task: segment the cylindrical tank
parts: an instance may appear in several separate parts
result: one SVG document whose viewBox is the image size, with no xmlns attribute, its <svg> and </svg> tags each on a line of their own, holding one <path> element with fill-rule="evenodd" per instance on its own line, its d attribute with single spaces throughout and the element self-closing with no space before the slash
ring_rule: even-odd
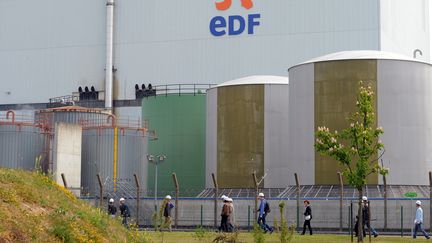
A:
<svg viewBox="0 0 432 243">
<path fill-rule="evenodd" d="M 83 128 L 82 146 L 81 185 L 84 194 L 98 195 L 99 187 L 98 181 L 96 175 L 99 174 L 105 186 L 113 186 L 115 181 L 119 192 L 126 191 L 131 192 L 127 189 L 135 186 L 134 173 L 138 177 L 141 189 L 146 189 L 147 165 L 147 137 L 145 129 L 135 129 L 120 127 L 101 127 L 97 128 Z M 105 188 L 111 190 L 115 188 Z"/>
<path fill-rule="evenodd" d="M 144 98 L 142 102 L 142 110 L 143 120 L 148 120 L 150 126 L 157 131 L 157 140 L 149 142 L 149 154 L 154 155 L 166 155 L 167 159 L 158 166 L 158 194 L 161 195 L 172 192 L 174 189 L 172 173 L 176 173 L 180 186 L 181 196 L 194 196 L 205 188 L 205 115 L 206 99 L 204 90 L 210 86 L 206 85 L 203 89 L 198 89 L 199 85 L 194 86 L 194 88 L 188 89 L 183 86 L 177 88 L 175 92 L 163 94 L 152 97 Z M 148 186 L 149 190 L 153 190 L 155 182 L 155 166 L 151 164 L 148 171 Z M 158 94 L 164 92 L 159 90 Z M 175 84 L 173 88 L 178 87 Z M 171 88 L 168 86 L 167 91 Z"/>
<path fill-rule="evenodd" d="M 37 158 L 41 158 L 38 163 L 41 163 L 46 151 L 44 150 L 45 138 L 40 128 L 29 122 L 17 121 L 13 112 L 9 112 L 6 119 L 6 114 L 0 116 L 0 167 L 17 168 L 28 170 L 42 169 L 42 164 L 37 164 Z"/>
<path fill-rule="evenodd" d="M 432 170 L 432 110 L 430 109 L 432 89 L 432 68 L 430 64 L 414 59 L 396 54 L 377 51 L 351 51 L 336 53 L 314 59 L 310 61 L 289 68 L 290 88 L 289 108 L 292 115 L 289 124 L 289 153 L 288 162 L 293 171 L 299 173 L 302 184 L 338 184 L 336 172 L 340 170 L 337 162 L 314 151 L 315 132 L 319 126 L 325 126 L 331 129 L 340 131 L 350 125 L 346 118 L 355 111 L 355 104 L 360 80 L 366 82 L 374 89 L 377 126 L 383 126 L 384 132 L 381 138 L 385 146 L 385 151 L 382 160 L 385 166 L 390 168 L 390 172 L 387 178 L 387 184 L 396 184 L 411 185 L 428 184 L 428 178 L 427 171 Z M 381 183 L 382 178 L 377 175 L 373 175 L 367 179 L 369 184 Z M 293 179 L 290 183 L 295 184 Z"/>
<path fill-rule="evenodd" d="M 53 128 L 56 122 L 60 122 L 76 124 L 81 124 L 87 126 L 93 126 L 106 125 L 107 119 L 110 114 L 98 109 L 94 109 L 75 106 L 68 106 L 64 107 L 54 108 L 37 111 L 35 115 L 35 119 L 37 123 L 44 123 L 49 125 L 49 127 Z"/>
<path fill-rule="evenodd" d="M 287 183 L 288 167 L 286 166 L 288 135 L 288 78 L 276 76 L 251 76 L 226 82 L 208 90 L 207 95 L 206 155 L 206 187 L 214 187 L 209 174 L 216 173 L 220 188 L 253 188 L 254 184 L 251 173 L 256 172 L 259 181 L 265 174 L 264 183 L 260 185 L 269 188 L 285 187 Z"/>
</svg>

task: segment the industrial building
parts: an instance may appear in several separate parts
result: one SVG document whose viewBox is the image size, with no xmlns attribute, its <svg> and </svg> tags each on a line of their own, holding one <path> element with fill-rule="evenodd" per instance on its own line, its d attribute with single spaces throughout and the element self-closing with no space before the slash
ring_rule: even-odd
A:
<svg viewBox="0 0 432 243">
<path fill-rule="evenodd" d="M 240 0 L 233 1 L 228 9 L 219 8 L 216 0 L 184 0 L 180 1 L 164 0 L 100 0 L 96 1 L 78 0 L 73 2 L 49 0 L 34 1 L 18 0 L 2 0 L 0 4 L 0 65 L 2 73 L 0 92 L 0 109 L 23 109 L 40 108 L 52 98 L 70 95 L 81 87 L 94 87 L 99 93 L 99 102 L 91 103 L 98 108 L 114 108 L 115 115 L 122 117 L 136 115 L 140 117 L 140 103 L 129 102 L 135 99 L 135 84 L 153 85 L 207 83 L 219 84 L 226 81 L 253 75 L 273 75 L 286 76 L 286 68 L 315 57 L 340 51 L 359 50 L 377 50 L 393 52 L 412 57 L 415 51 L 418 59 L 430 62 L 430 3 L 426 0 L 329 0 L 276 0 L 270 1 L 254 0 L 252 6 L 242 6 Z M 215 28 L 211 25 L 219 21 L 227 26 Z M 14 104 L 31 104 L 18 106 Z"/>
</svg>

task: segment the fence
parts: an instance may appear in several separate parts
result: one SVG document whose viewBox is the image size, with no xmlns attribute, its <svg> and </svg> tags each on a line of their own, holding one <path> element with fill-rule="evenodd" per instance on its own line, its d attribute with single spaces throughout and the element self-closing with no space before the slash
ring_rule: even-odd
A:
<svg viewBox="0 0 432 243">
<path fill-rule="evenodd" d="M 429 198 L 395 199 L 392 198 L 387 200 L 387 228 L 384 229 L 384 199 L 376 199 L 370 200 L 371 216 L 371 225 L 379 231 L 393 232 L 408 235 L 412 228 L 416 209 L 415 204 L 416 200 L 422 200 L 422 206 L 424 213 L 424 228 L 430 229 L 429 207 L 430 203 Z M 308 199 L 311 203 L 313 215 L 312 227 L 321 231 L 337 231 L 341 230 L 348 234 L 355 222 L 355 216 L 357 215 L 358 205 L 357 201 L 349 199 L 343 200 L 342 215 L 342 229 L 340 229 L 340 217 L 339 219 L 340 207 L 339 200 L 333 199 L 328 200 L 316 199 Z M 178 226 L 192 228 L 199 226 L 213 227 L 215 222 L 214 215 L 214 199 L 208 198 L 179 198 L 178 205 L 174 205 L 178 208 Z M 271 212 L 267 218 L 267 220 L 272 226 L 276 221 L 280 222 L 279 203 L 285 202 L 285 211 L 284 215 L 287 220 L 289 225 L 297 225 L 301 226 L 303 223 L 303 206 L 297 207 L 297 202 L 295 198 L 282 198 L 278 199 L 270 198 L 268 201 L 271 207 Z M 245 229 L 251 229 L 255 221 L 254 214 L 254 198 L 234 198 L 234 220 L 236 226 Z M 152 217 L 155 211 L 155 198 L 145 197 L 139 199 L 139 224 L 146 227 L 152 227 Z M 125 197 L 128 204 L 131 210 L 132 218 L 136 219 L 137 202 L 136 197 L 131 196 L 120 196 L 120 194 L 112 194 L 108 197 L 103 199 L 103 203 L 102 207 L 106 207 L 109 197 L 115 198 L 117 203 L 120 197 Z M 219 215 L 222 207 L 222 202 L 218 202 L 216 222 L 218 226 L 220 221 Z M 94 204 L 99 201 L 99 198 L 83 198 Z M 158 198 L 156 203 L 159 210 L 163 198 Z"/>
</svg>

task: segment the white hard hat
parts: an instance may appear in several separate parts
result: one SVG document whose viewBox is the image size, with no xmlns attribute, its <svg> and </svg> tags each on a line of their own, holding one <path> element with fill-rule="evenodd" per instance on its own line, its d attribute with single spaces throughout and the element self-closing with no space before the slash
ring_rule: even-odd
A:
<svg viewBox="0 0 432 243">
<path fill-rule="evenodd" d="M 365 196 L 363 196 L 362 199 L 363 201 L 367 201 L 369 199 Z"/>
<path fill-rule="evenodd" d="M 111 198 L 109 200 L 110 203 L 113 203 L 115 201 L 113 200 L 115 199 Z"/>
<path fill-rule="evenodd" d="M 417 206 L 418 205 L 421 205 L 421 201 L 417 200 L 419 201 L 416 201 Z"/>
<path fill-rule="evenodd" d="M 264 194 L 262 192 L 258 194 L 258 197 L 264 197 Z"/>
<path fill-rule="evenodd" d="M 170 195 L 166 195 L 165 199 L 171 200 L 171 196 Z"/>
<path fill-rule="evenodd" d="M 121 199 L 118 201 L 122 202 L 120 201 L 125 201 L 125 199 L 124 198 L 120 198 Z"/>
<path fill-rule="evenodd" d="M 233 199 L 228 197 L 227 199 L 226 197 L 226 201 L 231 202 L 233 202 Z"/>
<path fill-rule="evenodd" d="M 221 198 L 221 199 L 226 200 L 228 197 L 226 195 L 222 195 Z"/>
</svg>

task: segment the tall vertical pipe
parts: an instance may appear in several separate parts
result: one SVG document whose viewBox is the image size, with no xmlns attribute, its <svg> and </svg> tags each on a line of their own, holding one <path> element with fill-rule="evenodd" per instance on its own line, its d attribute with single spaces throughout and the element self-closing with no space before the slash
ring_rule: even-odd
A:
<svg viewBox="0 0 432 243">
<path fill-rule="evenodd" d="M 107 7 L 106 32 L 106 55 L 105 78 L 105 109 L 112 109 L 113 99 L 113 31 L 114 23 L 113 25 L 114 17 L 114 0 L 107 0 L 106 7 Z"/>
</svg>

